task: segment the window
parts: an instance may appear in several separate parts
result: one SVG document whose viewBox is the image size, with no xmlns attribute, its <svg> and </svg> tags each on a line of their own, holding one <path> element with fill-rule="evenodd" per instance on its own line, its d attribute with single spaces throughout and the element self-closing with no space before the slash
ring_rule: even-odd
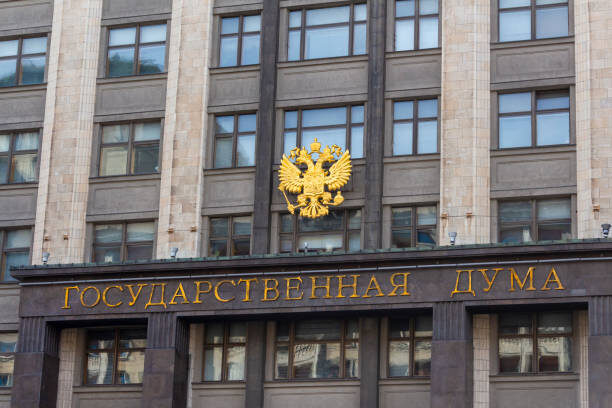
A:
<svg viewBox="0 0 612 408">
<path fill-rule="evenodd" d="M 30 251 L 32 236 L 32 231 L 29 229 L 18 229 L 14 230 L 0 231 L 0 246 L 2 250 L 1 268 L 3 281 L 16 281 L 10 274 L 11 267 L 21 266 L 30 264 Z"/>
<path fill-rule="evenodd" d="M 247 327 L 246 323 L 242 322 L 233 322 L 231 323 L 211 323 L 205 324 L 204 381 L 243 381 L 245 378 Z"/>
<path fill-rule="evenodd" d="M 499 372 L 504 373 L 555 372 L 568 372 L 572 370 L 572 312 L 541 312 L 539 313 L 504 313 L 499 315 Z"/>
<path fill-rule="evenodd" d="M 115 77 L 161 73 L 165 71 L 166 38 L 167 30 L 166 24 L 157 24 L 155 25 L 140 25 L 128 27 L 114 28 L 109 29 L 108 46 L 108 54 L 107 71 L 108 77 Z"/>
<path fill-rule="evenodd" d="M 241 16 L 221 18 L 220 52 L 219 57 L 219 66 L 222 67 L 259 64 L 261 19 L 261 15 L 252 15 L 248 16 Z"/>
<path fill-rule="evenodd" d="M 352 158 L 362 158 L 364 154 L 364 105 L 356 105 L 355 106 L 328 108 L 303 110 L 285 111 L 284 153 L 288 155 L 293 148 L 303 146 L 309 149 L 315 138 L 321 143 L 323 147 L 337 145 L 344 150 L 348 148 Z"/>
<path fill-rule="evenodd" d="M 147 328 L 118 328 L 116 329 L 100 329 L 88 330 L 87 335 L 86 360 L 87 360 L 85 383 L 87 385 L 116 384 L 141 384 L 143 380 L 145 350 L 147 343 Z"/>
<path fill-rule="evenodd" d="M 429 376 L 431 371 L 432 327 L 432 316 L 418 316 L 413 318 L 389 318 L 388 377 Z"/>
<path fill-rule="evenodd" d="M 250 255 L 250 243 L 252 216 L 243 216 L 239 217 L 233 216 L 234 217 L 211 218 L 210 223 L 209 256 L 217 257 L 218 256 L 227 256 Z"/>
<path fill-rule="evenodd" d="M 22 85 L 43 84 L 45 79 L 45 72 L 47 45 L 47 36 L 42 37 L 22 38 L 0 41 L 0 87 L 8 87 Z"/>
<path fill-rule="evenodd" d="M 38 147 L 39 143 L 39 131 L 31 131 L 29 132 L 0 133 L 0 184 L 6 184 L 36 182 L 37 178 Z"/>
<path fill-rule="evenodd" d="M 568 0 L 499 0 L 499 42 L 516 41 L 561 37 L 568 36 Z"/>
<path fill-rule="evenodd" d="M 291 322 L 277 321 L 275 360 L 275 379 L 320 379 L 343 378 L 359 378 L 359 372 L 359 325 L 357 319 L 346 320 L 319 319 Z"/>
<path fill-rule="evenodd" d="M 570 144 L 570 100 L 568 91 L 548 91 L 546 92 L 532 92 L 505 94 L 499 95 L 499 149 L 510 148 Z"/>
<path fill-rule="evenodd" d="M 161 121 L 152 122 L 132 123 L 106 125 L 102 126 L 101 147 L 99 176 L 111 176 L 145 174 L 159 173 L 159 152 L 161 132 Z"/>
<path fill-rule="evenodd" d="M 539 241 L 550 240 L 564 240 L 572 238 L 571 203 L 570 199 L 559 199 L 533 200 L 500 202 L 498 211 L 500 227 L 499 239 L 502 243 Z"/>
<path fill-rule="evenodd" d="M 393 116 L 394 120 L 393 133 L 393 155 L 406 155 L 438 153 L 438 99 L 428 99 L 428 100 L 408 101 L 395 102 L 393 106 Z"/>
<path fill-rule="evenodd" d="M 155 233 L 155 222 L 134 222 L 132 223 L 98 224 L 94 226 L 95 231 L 94 238 L 94 262 L 105 263 L 138 260 L 150 260 L 153 255 L 153 244 Z"/>
<path fill-rule="evenodd" d="M 257 125 L 257 119 L 256 114 L 240 114 L 242 115 L 216 116 L 215 120 L 214 168 L 245 167 L 255 165 L 256 131 Z"/>
<path fill-rule="evenodd" d="M 392 208 L 391 248 L 432 247 L 436 245 L 437 227 L 437 206 L 425 206 L 423 207 L 402 207 Z"/>
<path fill-rule="evenodd" d="M 366 39 L 367 5 L 364 3 L 315 9 L 293 10 L 289 11 L 288 52 L 288 60 L 292 61 L 366 54 Z"/>
<path fill-rule="evenodd" d="M 361 247 L 361 210 L 332 210 L 327 216 L 315 219 L 306 218 L 284 213 L 280 218 L 281 227 L 280 242 L 280 253 L 316 251 L 330 252 L 336 250 L 360 251 Z"/>
<path fill-rule="evenodd" d="M 0 333 L 0 387 L 11 387 L 13 383 L 14 360 L 15 358 L 16 346 L 18 335 L 17 333 Z"/>
<path fill-rule="evenodd" d="M 395 0 L 395 51 L 438 48 L 439 46 L 439 7 L 438 0 Z"/>
</svg>

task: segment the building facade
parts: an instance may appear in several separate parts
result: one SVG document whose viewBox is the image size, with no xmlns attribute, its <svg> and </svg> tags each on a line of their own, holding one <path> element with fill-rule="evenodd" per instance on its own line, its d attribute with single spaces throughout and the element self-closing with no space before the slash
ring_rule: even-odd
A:
<svg viewBox="0 0 612 408">
<path fill-rule="evenodd" d="M 374 408 L 410 407 L 612 407 L 609 374 L 612 369 L 612 245 L 607 241 L 612 215 L 610 93 L 612 74 L 612 3 L 601 0 L 0 0 L 0 304 L 0 406 L 24 407 L 301 407 L 330 406 Z M 317 221 L 290 214 L 277 183 L 281 158 L 295 147 L 308 146 L 316 140 L 351 152 L 353 169 L 342 204 Z"/>
</svg>

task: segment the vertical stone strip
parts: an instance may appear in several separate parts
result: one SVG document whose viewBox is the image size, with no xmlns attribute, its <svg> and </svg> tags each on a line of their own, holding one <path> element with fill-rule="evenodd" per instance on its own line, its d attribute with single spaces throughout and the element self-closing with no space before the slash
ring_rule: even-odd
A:
<svg viewBox="0 0 612 408">
<path fill-rule="evenodd" d="M 473 376 L 474 388 L 474 399 L 473 408 L 489 408 L 489 386 L 490 364 L 490 315 L 474 315 L 473 322 L 474 378 Z"/>
<path fill-rule="evenodd" d="M 457 232 L 457 244 L 489 243 L 490 237 L 489 221 L 490 217 L 490 0 L 446 0 L 442 13 L 442 39 L 441 156 L 441 212 L 448 216 L 440 221 L 440 244 L 449 243 L 448 232 Z"/>
<path fill-rule="evenodd" d="M 580 311 L 578 316 L 579 358 L 579 369 L 580 381 L 579 400 L 580 408 L 589 408 L 588 383 L 589 379 L 588 364 L 588 334 L 589 330 L 588 315 L 588 311 Z"/>
<path fill-rule="evenodd" d="M 610 408 L 612 399 L 612 389 L 610 386 L 610 373 L 612 370 L 612 296 L 596 296 L 589 299 L 588 322 L 589 326 L 588 349 L 588 398 L 589 408 Z"/>
<path fill-rule="evenodd" d="M 77 345 L 78 329 L 72 328 L 62 330 L 60 337 L 59 358 L 60 362 L 59 371 L 58 385 L 57 408 L 72 408 L 72 396 L 75 370 L 77 370 Z"/>
<path fill-rule="evenodd" d="M 612 223 L 612 162 L 608 161 L 612 154 L 612 95 L 609 91 L 612 78 L 612 50 L 609 45 L 609 41 L 612 36 L 612 26 L 608 23 L 612 17 L 612 2 L 605 0 L 574 0 L 575 26 L 576 94 L 577 193 L 577 208 L 578 238 L 592 238 L 601 237 L 601 223 Z"/>
<path fill-rule="evenodd" d="M 264 404 L 264 392 L 266 349 L 266 322 L 262 320 L 247 322 L 247 340 L 248 338 L 246 353 L 248 357 L 248 361 L 246 365 L 245 408 L 261 408 Z"/>
<path fill-rule="evenodd" d="M 359 350 L 360 378 L 360 408 L 377 408 L 379 405 L 380 354 L 376 351 L 380 349 L 380 319 L 377 317 L 364 317 L 360 319 L 360 346 Z"/>
<path fill-rule="evenodd" d="M 202 222 L 201 217 L 201 203 L 203 191 L 203 154 L 206 131 L 206 119 L 209 58 L 212 9 L 212 0 L 174 0 L 173 5 L 168 64 L 168 79 L 163 144 L 157 248 L 157 258 L 168 258 L 171 247 L 179 247 L 178 257 L 197 257 L 199 253 Z"/>
<path fill-rule="evenodd" d="M 102 0 L 55 0 L 49 59 L 49 78 L 41 153 L 41 167 L 38 193 L 36 222 L 33 246 L 33 261 L 39 264 L 43 250 L 51 251 L 51 263 L 82 262 L 83 258 L 86 228 L 85 219 L 88 195 L 92 138 L 101 22 Z M 49 236 L 49 242 L 45 242 L 45 236 Z M 63 154 L 51 154 L 59 151 Z"/>
</svg>

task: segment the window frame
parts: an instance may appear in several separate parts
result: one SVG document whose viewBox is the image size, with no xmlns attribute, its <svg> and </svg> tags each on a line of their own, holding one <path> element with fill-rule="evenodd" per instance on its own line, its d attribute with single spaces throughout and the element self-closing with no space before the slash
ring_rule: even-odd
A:
<svg viewBox="0 0 612 408">
<path fill-rule="evenodd" d="M 441 17 L 442 11 L 442 5 L 440 0 L 437 0 L 438 4 L 438 12 L 434 14 L 420 14 L 420 0 L 415 0 L 415 11 L 413 16 L 397 17 L 397 9 L 396 4 L 397 0 L 392 0 L 391 13 L 393 25 L 392 26 L 393 33 L 392 40 L 392 52 L 409 52 L 433 50 L 441 49 L 442 31 Z M 420 21 L 421 18 L 431 18 L 436 16 L 438 20 L 438 43 L 437 47 L 431 48 L 420 48 L 420 36 L 421 38 Z M 397 50 L 397 21 L 408 21 L 413 19 L 414 23 L 413 32 L 414 38 L 413 49 L 405 50 Z"/>
<path fill-rule="evenodd" d="M 427 378 L 431 377 L 431 370 L 429 375 L 415 375 L 415 351 L 416 341 L 428 341 L 433 344 L 433 320 L 432 323 L 432 336 L 415 336 L 416 318 L 430 315 L 423 313 L 418 314 L 403 316 L 388 316 L 387 333 L 387 351 L 386 378 L 392 379 L 413 378 L 417 379 L 420 378 Z M 410 375 L 404 376 L 395 376 L 391 375 L 391 348 L 390 346 L 393 341 L 400 341 L 406 338 L 404 338 L 391 336 L 392 320 L 409 320 L 410 333 L 408 339 L 410 343 L 410 354 L 409 359 L 410 363 Z"/>
<path fill-rule="evenodd" d="M 530 41 L 562 39 L 570 37 L 574 34 L 572 32 L 573 10 L 573 0 L 568 0 L 564 3 L 560 0 L 556 3 L 540 5 L 535 4 L 537 0 L 529 0 L 531 5 L 525 6 L 502 8 L 500 5 L 501 0 L 494 0 L 494 11 L 496 15 L 495 21 L 497 25 L 497 31 L 495 29 L 496 41 L 501 44 Z M 549 8 L 557 8 L 562 6 L 566 6 L 568 10 L 568 17 L 567 26 L 568 36 L 537 38 L 537 10 Z M 522 40 L 501 41 L 501 13 L 507 11 L 526 11 L 530 10 L 530 22 L 531 38 Z"/>
<path fill-rule="evenodd" d="M 253 222 L 253 214 L 236 214 L 232 215 L 210 215 L 208 218 L 208 227 L 207 252 L 208 256 L 212 256 L 212 240 L 222 241 L 223 237 L 214 238 L 211 233 L 212 231 L 212 219 L 226 219 L 228 223 L 228 234 L 226 238 L 225 237 L 228 255 L 220 255 L 223 256 L 244 256 L 242 255 L 236 255 L 232 254 L 232 241 L 235 239 L 249 239 L 249 255 L 251 254 L 252 250 Z M 250 217 L 251 221 L 251 230 L 250 235 L 234 235 L 234 224 L 233 220 L 236 218 L 241 218 L 243 217 Z"/>
<path fill-rule="evenodd" d="M 216 68 L 251 67 L 256 66 L 261 64 L 262 50 L 262 32 L 263 16 L 261 10 L 256 10 L 240 14 L 236 14 L 218 15 L 218 38 L 216 54 Z M 243 44 L 244 35 L 253 35 L 258 33 L 260 37 L 258 55 L 259 62 L 256 64 L 242 64 Z M 236 54 L 236 65 L 221 66 L 221 46 L 223 38 L 230 38 L 234 37 L 238 38 L 238 44 Z M 224 34 L 222 32 L 223 19 L 227 18 L 239 18 L 239 26 L 238 33 Z M 261 22 L 259 31 L 244 31 L 244 17 L 257 16 L 257 15 L 261 17 Z"/>
<path fill-rule="evenodd" d="M 168 43 L 170 32 L 170 23 L 166 20 L 160 21 L 152 21 L 114 25 L 106 27 L 106 42 L 105 57 L 104 78 L 109 79 L 117 79 L 136 76 L 158 75 L 167 73 L 168 65 Z M 158 25 L 166 25 L 166 36 L 165 41 L 159 42 L 143 43 L 148 46 L 158 46 L 163 45 L 165 49 L 164 54 L 164 69 L 158 73 L 140 73 L 140 48 L 142 44 L 140 42 L 141 27 L 150 26 L 155 26 Z M 110 61 L 109 54 L 111 50 L 118 49 L 124 49 L 130 47 L 134 47 L 134 67 L 131 75 L 114 76 L 110 76 Z M 135 43 L 116 46 L 110 46 L 110 39 L 111 31 L 117 29 L 124 29 L 126 28 L 136 28 L 135 39 Z"/>
<path fill-rule="evenodd" d="M 0 183 L 0 186 L 12 185 L 37 184 L 39 180 L 40 156 L 40 151 L 42 139 L 42 132 L 40 128 L 36 128 L 34 129 L 25 129 L 6 131 L 0 131 L 0 134 L 5 135 L 9 135 L 9 148 L 8 152 L 0 152 L 0 157 L 8 157 L 8 176 L 7 183 Z M 35 153 L 36 157 L 35 180 L 23 182 L 12 182 L 11 180 L 14 174 L 13 157 L 23 155 L 30 155 Z M 14 150 L 16 135 L 25 133 L 37 133 L 37 150 L 26 150 L 15 152 Z"/>
<path fill-rule="evenodd" d="M 249 341 L 248 334 L 248 323 L 245 321 L 226 321 L 209 322 L 204 324 L 204 327 L 202 365 L 202 382 L 210 384 L 228 383 L 233 384 L 246 382 L 247 368 L 247 345 Z M 242 380 L 228 380 L 228 348 L 241 346 L 245 348 L 244 372 Z M 222 361 L 221 380 L 206 380 L 206 351 L 221 347 L 222 349 Z M 218 344 L 206 342 L 206 335 L 207 325 L 218 323 L 223 324 L 223 342 Z M 230 331 L 230 327 L 232 323 L 245 323 L 245 341 L 242 343 L 229 343 Z"/>
<path fill-rule="evenodd" d="M 259 117 L 257 111 L 247 111 L 249 112 L 234 113 L 222 114 L 224 113 L 214 114 L 212 124 L 213 128 L 212 153 L 210 168 L 215 170 L 239 168 L 241 169 L 252 168 L 256 166 L 257 162 L 257 154 L 254 155 L 254 164 L 247 166 L 238 166 L 238 140 L 240 136 L 244 136 L 255 135 L 255 148 L 257 148 L 258 138 L 258 132 L 259 128 L 258 123 Z M 231 167 L 216 167 L 215 164 L 217 152 L 217 139 L 228 139 L 232 137 L 232 150 Z M 254 132 L 239 132 L 239 118 L 244 115 L 256 115 L 256 127 Z M 227 117 L 232 115 L 233 119 L 233 131 L 231 134 L 227 133 L 217 133 L 216 124 L 217 117 Z"/>
<path fill-rule="evenodd" d="M 99 222 L 93 223 L 92 248 L 91 258 L 93 263 L 103 264 L 107 264 L 107 262 L 96 260 L 95 256 L 96 252 L 96 248 L 105 248 L 120 247 L 120 258 L 119 262 L 123 263 L 128 261 L 127 259 L 128 247 L 141 247 L 150 244 L 151 246 L 151 256 L 149 260 L 155 259 L 156 242 L 157 234 L 157 224 L 156 220 L 148 219 L 144 219 L 142 220 L 118 221 Z M 122 239 L 120 243 L 107 243 L 97 244 L 95 237 L 95 230 L 97 226 L 104 226 L 107 225 L 122 225 Z M 153 233 L 153 239 L 150 241 L 141 241 L 127 242 L 127 226 L 131 224 L 150 223 L 152 222 L 154 226 Z"/>
<path fill-rule="evenodd" d="M 49 33 L 35 33 L 21 36 L 11 36 L 4 38 L 0 38 L 1 42 L 18 40 L 18 51 L 16 56 L 12 56 L 0 57 L 0 62 L 6 60 L 16 59 L 16 76 L 14 85 L 0 86 L 0 89 L 7 88 L 12 88 L 22 86 L 34 86 L 47 84 L 47 72 L 49 59 L 48 55 L 49 51 Z M 23 75 L 22 60 L 25 57 L 44 57 L 45 59 L 43 77 L 43 81 L 36 84 L 22 84 Z M 46 48 L 44 53 L 27 54 L 23 54 L 23 41 L 26 39 L 31 39 L 34 38 L 46 38 Z"/>
<path fill-rule="evenodd" d="M 436 234 L 436 246 L 439 244 L 438 229 L 440 217 L 439 212 L 438 203 L 433 203 L 429 205 L 424 204 L 404 205 L 395 205 L 391 207 L 390 238 L 390 245 L 393 249 L 393 231 L 403 231 L 410 230 L 411 236 L 411 244 L 410 248 L 430 248 L 430 246 L 418 246 L 418 232 L 422 230 L 429 230 L 433 229 Z M 393 225 L 393 210 L 401 208 L 411 208 L 411 223 L 410 227 L 401 227 Z M 418 208 L 426 208 L 428 207 L 432 207 L 436 208 L 436 224 L 430 224 L 419 226 L 418 223 Z"/>
<path fill-rule="evenodd" d="M 9 271 L 5 270 L 6 256 L 7 253 L 16 252 L 28 252 L 29 262 L 31 265 L 32 255 L 32 247 L 34 231 L 32 226 L 20 227 L 0 229 L 0 284 L 15 283 L 15 280 L 7 280 L 6 278 Z M 30 230 L 30 238 L 29 247 L 6 248 L 7 236 L 9 232 L 14 231 L 19 231 L 22 230 Z"/>
<path fill-rule="evenodd" d="M 393 100 L 391 104 L 391 157 L 407 157 L 433 155 L 440 154 L 440 149 L 441 137 L 440 133 L 441 119 L 441 109 L 440 96 L 433 97 L 423 97 Z M 418 153 L 418 143 L 419 133 L 418 131 L 419 123 L 424 122 L 433 122 L 433 120 L 437 122 L 436 152 L 428 153 Z M 393 150 L 396 135 L 394 129 L 397 123 L 412 123 L 412 154 L 395 154 Z M 435 118 L 428 117 L 426 118 L 420 119 L 418 115 L 418 103 L 421 101 L 427 101 L 429 100 L 436 100 L 437 104 L 437 112 Z M 402 102 L 413 102 L 413 114 L 412 119 L 395 119 L 395 105 Z"/>
</svg>

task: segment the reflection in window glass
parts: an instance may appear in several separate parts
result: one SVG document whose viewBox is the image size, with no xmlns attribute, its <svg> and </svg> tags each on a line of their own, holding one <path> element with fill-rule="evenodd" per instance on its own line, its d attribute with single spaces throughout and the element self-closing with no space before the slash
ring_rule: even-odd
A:
<svg viewBox="0 0 612 408">
<path fill-rule="evenodd" d="M 246 354 L 246 344 L 247 340 L 246 331 L 247 325 L 243 322 L 234 322 L 226 323 L 212 322 L 205 325 L 204 366 L 204 381 L 243 381 L 245 378 Z"/>
<path fill-rule="evenodd" d="M 393 142 L 393 155 L 403 155 L 422 154 L 430 154 L 438 152 L 438 99 L 428 99 L 430 100 L 407 101 L 395 102 L 393 106 L 394 107 Z"/>
<path fill-rule="evenodd" d="M 395 50 L 400 51 L 437 48 L 439 47 L 439 21 L 438 0 L 418 0 L 418 8 L 416 0 L 395 0 Z"/>
<path fill-rule="evenodd" d="M 281 215 L 281 222 L 282 226 L 280 236 L 281 252 L 328 252 L 339 250 L 357 251 L 361 249 L 361 224 L 362 214 L 361 210 L 331 210 L 327 216 L 321 218 L 313 219 L 288 215 Z M 295 229 L 293 223 L 298 224 Z"/>
<path fill-rule="evenodd" d="M 159 173 L 159 149 L 161 134 L 161 123 L 157 121 L 102 126 L 102 131 L 99 176 L 112 176 Z"/>
<path fill-rule="evenodd" d="M 214 157 L 213 162 L 214 168 L 242 167 L 255 165 L 256 134 L 257 120 L 256 114 L 242 114 L 244 115 L 222 116 L 215 117 L 215 126 Z"/>
<path fill-rule="evenodd" d="M 111 263 L 129 260 L 148 260 L 152 258 L 153 252 L 153 243 L 156 231 L 154 222 L 138 222 L 136 223 L 101 224 L 95 226 L 93 257 L 94 262 L 103 263 Z"/>
<path fill-rule="evenodd" d="M 388 377 L 429 376 L 431 371 L 432 321 L 432 316 L 425 315 L 409 318 L 393 318 L 389 319 L 389 331 L 388 335 L 389 341 Z"/>
<path fill-rule="evenodd" d="M 7 87 L 19 85 L 27 85 L 40 84 L 44 83 L 45 77 L 46 56 L 47 48 L 47 36 L 42 37 L 37 37 L 21 38 L 14 40 L 10 40 L 0 41 L 0 87 Z"/>
<path fill-rule="evenodd" d="M 217 257 L 220 256 L 229 256 L 250 255 L 250 241 L 252 220 L 251 216 L 235 217 L 210 218 L 209 249 L 209 256 Z"/>
<path fill-rule="evenodd" d="M 166 24 L 156 24 L 154 25 L 140 25 L 132 27 L 114 28 L 109 29 L 108 46 L 107 77 L 115 77 L 161 73 L 165 71 L 166 49 L 166 36 L 167 28 Z"/>
<path fill-rule="evenodd" d="M 247 15 L 249 16 L 229 17 L 221 18 L 221 28 L 219 54 L 219 66 L 224 67 L 259 64 L 260 48 L 261 15 Z"/>
<path fill-rule="evenodd" d="M 499 41 L 503 42 L 512 41 L 523 41 L 527 40 L 560 37 L 564 37 L 568 35 L 568 4 L 567 0 L 537 0 L 532 8 L 530 0 L 499 0 Z M 535 18 L 535 32 L 532 32 L 532 22 Z"/>
</svg>

